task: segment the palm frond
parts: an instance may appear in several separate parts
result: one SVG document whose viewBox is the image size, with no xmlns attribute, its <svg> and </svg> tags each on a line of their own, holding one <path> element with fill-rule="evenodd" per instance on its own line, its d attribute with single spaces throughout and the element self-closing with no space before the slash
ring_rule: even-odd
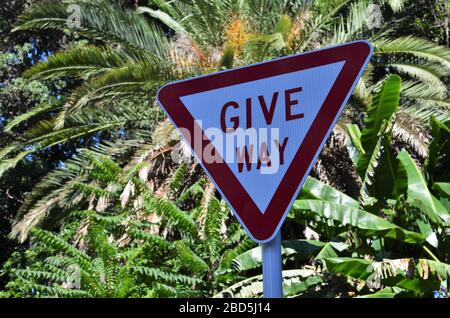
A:
<svg viewBox="0 0 450 318">
<path fill-rule="evenodd" d="M 330 44 L 338 44 L 347 42 L 351 39 L 357 38 L 359 33 L 360 34 L 367 30 L 366 24 L 367 20 L 367 14 L 368 8 L 370 4 L 369 1 L 363 0 L 358 1 L 350 4 L 349 13 L 345 18 L 341 17 L 336 27 L 335 25 L 334 35 L 332 39 Z"/>
<path fill-rule="evenodd" d="M 151 22 L 149 22 L 142 16 L 108 1 L 101 0 L 89 1 L 63 1 L 62 3 L 52 2 L 43 5 L 35 6 L 21 14 L 18 20 L 18 24 L 14 30 L 56 29 L 75 32 L 90 37 L 108 42 L 122 43 L 127 46 L 149 51 L 158 58 L 165 60 L 168 52 L 168 41 L 161 29 Z M 69 4 L 77 4 L 81 7 L 80 28 L 70 29 L 67 24 L 68 18 L 67 8 Z"/>
<path fill-rule="evenodd" d="M 92 80 L 87 82 L 73 92 L 68 101 L 64 106 L 57 119 L 55 125 L 58 128 L 63 127 L 65 119 L 70 115 L 78 112 L 91 103 L 97 103 L 103 100 L 108 104 L 118 96 L 129 93 L 135 95 L 140 94 L 144 95 L 160 86 L 170 75 L 166 73 L 167 69 L 163 69 L 159 66 L 144 64 L 139 64 L 135 65 L 130 65 L 126 67 L 114 69 Z"/>
<path fill-rule="evenodd" d="M 405 0 L 382 0 L 378 1 L 382 4 L 383 4 L 387 3 L 391 8 L 394 12 L 401 12 L 404 8 L 407 1 Z"/>
<path fill-rule="evenodd" d="M 408 113 L 403 111 L 399 111 L 396 116 L 396 121 L 393 128 L 393 136 L 395 140 L 399 140 L 403 143 L 409 146 L 422 158 L 426 158 L 428 154 L 428 146 L 430 142 L 430 138 L 429 134 L 421 122 L 414 118 Z"/>
<path fill-rule="evenodd" d="M 375 53 L 382 55 L 386 54 L 395 55 L 403 55 L 401 54 L 410 55 L 422 59 L 430 63 L 437 63 L 447 70 L 450 70 L 450 49 L 446 47 L 437 45 L 424 39 L 419 38 L 412 36 L 405 36 L 393 39 L 379 39 L 374 41 Z"/>
<path fill-rule="evenodd" d="M 449 74 L 447 72 L 438 67 L 430 65 L 424 65 L 401 63 L 393 63 L 391 64 L 387 64 L 387 66 L 391 67 L 402 75 L 406 75 L 416 80 L 421 82 L 426 83 L 432 86 L 438 86 L 443 92 L 447 89 L 446 85 L 442 79 Z"/>
<path fill-rule="evenodd" d="M 441 86 L 431 85 L 425 83 L 410 81 L 406 81 L 402 87 L 401 96 L 401 108 L 408 112 L 408 114 L 421 121 L 426 124 L 428 123 L 431 116 L 434 116 L 442 120 L 448 116 L 450 108 L 450 100 L 448 99 L 447 90 L 442 88 Z"/>
<path fill-rule="evenodd" d="M 59 104 L 45 103 L 37 106 L 28 111 L 20 115 L 15 117 L 9 122 L 7 124 L 4 128 L 4 132 L 10 133 L 15 128 L 22 123 L 36 116 L 51 112 L 53 112 L 59 110 L 61 106 Z"/>
<path fill-rule="evenodd" d="M 78 76 L 80 77 L 99 74 L 98 73 L 107 71 L 113 68 L 122 67 L 125 63 L 123 56 L 116 51 L 111 49 L 93 46 L 83 46 L 79 47 L 76 47 L 65 52 L 59 52 L 51 56 L 45 61 L 37 64 L 26 71 L 23 75 L 29 78 L 34 78 L 38 77 L 44 79 L 67 76 Z"/>
</svg>

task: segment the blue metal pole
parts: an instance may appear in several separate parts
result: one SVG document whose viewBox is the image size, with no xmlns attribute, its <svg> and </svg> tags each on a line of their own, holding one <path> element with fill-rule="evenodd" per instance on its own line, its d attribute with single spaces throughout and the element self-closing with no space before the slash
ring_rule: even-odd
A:
<svg viewBox="0 0 450 318">
<path fill-rule="evenodd" d="M 281 231 L 279 231 L 277 235 L 269 242 L 262 245 L 263 274 L 263 287 L 264 297 L 269 298 L 280 298 L 283 296 L 282 281 L 282 271 L 281 248 Z"/>
</svg>

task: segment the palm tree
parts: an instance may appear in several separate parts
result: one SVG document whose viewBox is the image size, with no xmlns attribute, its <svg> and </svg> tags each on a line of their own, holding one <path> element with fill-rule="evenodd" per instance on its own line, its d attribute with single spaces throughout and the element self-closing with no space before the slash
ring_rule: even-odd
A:
<svg viewBox="0 0 450 318">
<path fill-rule="evenodd" d="M 42 105 L 8 123 L 5 131 L 13 131 L 16 125 L 37 115 L 47 115 L 47 119 L 38 122 L 15 141 L 0 151 L 0 173 L 11 168 L 28 155 L 58 144 L 107 132 L 110 140 L 101 145 L 102 151 L 125 164 L 151 163 L 149 175 L 159 187 L 167 183 L 167 174 L 175 168 L 167 162 L 168 154 L 179 141 L 168 121 L 164 121 L 155 99 L 157 89 L 166 82 L 309 50 L 367 37 L 375 46 L 375 54 L 357 87 L 321 158 L 314 168 L 314 175 L 349 192 L 358 193 L 361 182 L 354 169 L 347 169 L 349 160 L 346 145 L 350 137 L 344 125 L 352 122 L 361 123 L 361 116 L 367 109 L 374 93 L 379 91 L 383 80 L 391 73 L 400 73 L 407 79 L 402 88 L 399 117 L 403 119 L 395 122 L 394 137 L 408 145 L 422 157 L 426 154 L 427 144 L 421 134 L 431 114 L 441 118 L 447 116 L 449 104 L 447 87 L 443 79 L 450 71 L 450 50 L 413 36 L 395 38 L 396 19 L 377 29 L 369 29 L 365 21 L 370 3 L 364 0 L 352 1 L 337 0 L 318 5 L 305 1 L 265 1 L 257 0 L 235 1 L 230 0 L 220 1 L 203 0 L 166 2 L 161 0 L 150 1 L 150 7 L 140 7 L 135 10 L 125 9 L 115 2 L 101 0 L 89 1 L 79 0 L 55 2 L 33 7 L 20 16 L 16 30 L 58 29 L 93 40 L 96 45 L 78 45 L 55 55 L 28 70 L 27 77 L 48 79 L 68 76 L 81 79 L 82 84 L 62 100 L 57 109 Z M 30 226 L 38 224 L 47 213 L 53 194 L 38 185 L 21 211 Z M 79 27 L 69 27 L 67 23 L 67 7 L 68 3 L 79 5 L 81 14 Z M 401 0 L 375 1 L 384 9 L 399 13 L 406 2 Z M 19 221 L 13 232 L 25 238 L 30 227 Z M 338 150 L 343 154 L 343 160 L 330 160 L 330 154 Z M 195 163 L 189 170 L 197 172 Z"/>
</svg>

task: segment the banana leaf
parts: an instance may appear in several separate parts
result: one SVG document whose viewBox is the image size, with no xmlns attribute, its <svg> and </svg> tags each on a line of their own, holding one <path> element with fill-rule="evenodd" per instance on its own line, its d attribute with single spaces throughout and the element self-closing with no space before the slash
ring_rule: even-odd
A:
<svg viewBox="0 0 450 318">
<path fill-rule="evenodd" d="M 347 195 L 331 186 L 328 185 L 312 177 L 308 177 L 302 188 L 300 195 L 301 198 L 307 198 L 318 199 L 330 202 L 352 207 L 357 208 L 359 207 L 359 202 Z"/>
<path fill-rule="evenodd" d="M 391 75 L 383 84 L 380 92 L 375 95 L 368 110 L 363 131 L 361 133 L 361 142 L 364 149 L 364 153 L 358 162 L 357 170 L 362 177 L 365 173 L 374 149 L 378 141 L 380 131 L 383 126 L 383 122 L 389 120 L 396 111 L 398 106 L 401 87 L 401 78 L 397 75 Z"/>
<path fill-rule="evenodd" d="M 315 240 L 287 240 L 282 242 L 282 255 L 284 259 L 290 257 L 294 257 L 297 259 L 306 259 L 313 256 L 317 255 L 328 243 Z M 262 253 L 261 246 L 258 246 L 243 253 L 235 257 L 232 262 L 232 267 L 237 271 L 243 272 L 248 270 L 257 268 L 261 267 L 262 263 Z"/>
<path fill-rule="evenodd" d="M 397 182 L 405 187 L 407 192 L 407 202 L 412 206 L 417 208 L 426 214 L 431 221 L 440 225 L 449 226 L 450 224 L 450 214 L 438 199 L 432 195 L 428 188 L 427 183 L 424 176 L 406 150 L 402 150 L 397 157 L 400 162 L 400 167 L 401 173 L 398 174 Z"/>
<path fill-rule="evenodd" d="M 355 208 L 320 200 L 296 200 L 291 210 L 290 217 L 297 217 L 301 218 L 305 215 L 305 211 L 308 211 L 320 217 L 333 220 L 345 225 L 359 229 L 364 234 L 368 236 L 377 236 L 395 239 L 407 243 L 413 244 L 422 242 L 426 239 L 422 234 L 406 230 L 388 221 L 373 214 L 360 209 Z"/>
</svg>

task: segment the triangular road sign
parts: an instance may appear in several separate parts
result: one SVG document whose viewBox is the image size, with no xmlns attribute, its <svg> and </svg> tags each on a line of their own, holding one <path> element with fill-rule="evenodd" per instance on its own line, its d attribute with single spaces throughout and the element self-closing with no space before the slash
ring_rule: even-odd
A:
<svg viewBox="0 0 450 318">
<path fill-rule="evenodd" d="M 158 91 L 158 100 L 215 185 L 229 204 L 235 215 L 252 239 L 260 243 L 268 242 L 275 236 L 340 114 L 370 58 L 373 50 L 371 45 L 364 40 L 283 58 L 167 84 Z"/>
</svg>

